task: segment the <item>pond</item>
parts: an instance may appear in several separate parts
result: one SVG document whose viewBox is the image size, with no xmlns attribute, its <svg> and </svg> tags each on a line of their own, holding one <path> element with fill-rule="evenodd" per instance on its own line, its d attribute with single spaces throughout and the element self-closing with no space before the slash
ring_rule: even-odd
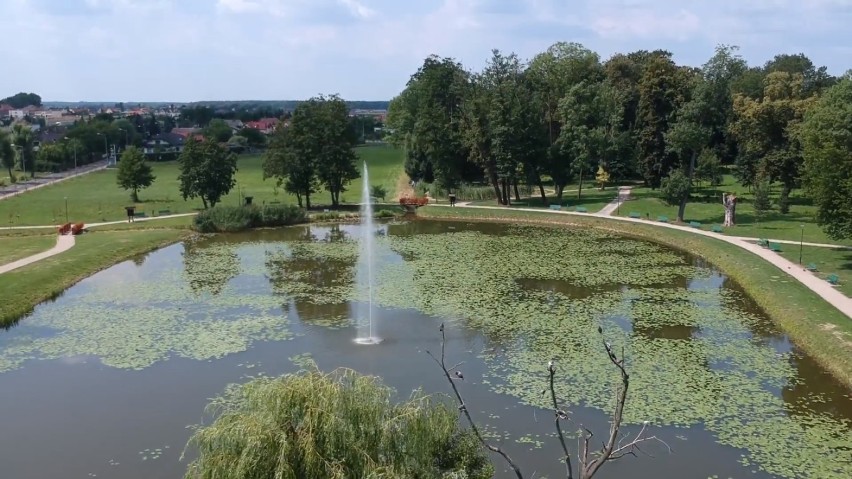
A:
<svg viewBox="0 0 852 479">
<path fill-rule="evenodd" d="M 562 477 L 551 414 L 541 393 L 546 384 L 548 360 L 557 361 L 558 393 L 571 412 L 570 432 L 586 427 L 604 437 L 618 377 L 601 346 L 598 325 L 618 352 L 623 348 L 632 380 L 624 430 L 635 433 L 645 420 L 671 448 L 648 446 L 647 455 L 608 464 L 597 477 L 650 479 L 659 477 L 852 478 L 852 395 L 786 339 L 734 282 L 700 259 L 645 241 L 590 230 L 457 222 L 415 221 L 377 225 L 373 330 L 384 341 L 376 346 L 355 345 L 357 311 L 363 311 L 364 291 L 355 284 L 360 225 L 306 226 L 217 237 L 174 245 L 113 267 L 84 280 L 7 331 L 0 331 L 0 402 L 3 406 L 0 459 L 3 478 L 103 477 L 128 479 L 181 477 L 188 460 L 179 460 L 192 425 L 210 421 L 203 407 L 227 385 L 261 375 L 279 375 L 315 365 L 324 370 L 345 367 L 380 376 L 404 397 L 414 388 L 445 394 L 449 387 L 425 350 L 440 348 L 439 324 L 446 323 L 448 362 L 465 361 L 460 389 L 479 424 L 518 461 L 528 477 Z M 508 477 L 497 460 L 498 477 Z"/>
</svg>

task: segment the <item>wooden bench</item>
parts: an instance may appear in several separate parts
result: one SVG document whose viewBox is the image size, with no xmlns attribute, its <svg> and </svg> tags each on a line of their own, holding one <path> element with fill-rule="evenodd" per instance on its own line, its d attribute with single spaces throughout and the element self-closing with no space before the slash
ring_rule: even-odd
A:
<svg viewBox="0 0 852 479">
<path fill-rule="evenodd" d="M 768 245 L 769 249 L 774 252 L 781 252 L 782 250 L 780 244 L 770 242 Z"/>
<path fill-rule="evenodd" d="M 146 218 L 147 216 L 145 212 L 135 212 L 134 215 L 135 218 Z"/>
<path fill-rule="evenodd" d="M 723 233 L 723 230 L 721 226 L 719 225 L 714 225 L 711 227 L 711 231 L 715 233 Z"/>
<path fill-rule="evenodd" d="M 838 285 L 839 283 L 839 279 L 838 275 L 834 274 L 831 274 L 827 276 L 826 280 L 832 285 Z"/>
<path fill-rule="evenodd" d="M 586 207 L 580 206 L 576 206 L 575 209 L 576 212 L 583 213 L 587 213 L 588 211 Z"/>
<path fill-rule="evenodd" d="M 158 212 L 158 216 L 163 216 L 170 215 L 172 211 L 168 210 L 159 210 Z"/>
<path fill-rule="evenodd" d="M 267 204 L 272 205 L 277 205 L 281 204 L 281 202 L 276 200 L 275 201 L 271 201 Z"/>
<path fill-rule="evenodd" d="M 808 271 L 812 272 L 816 272 L 817 270 L 818 269 L 816 264 L 814 263 L 810 263 L 804 268 Z"/>
<path fill-rule="evenodd" d="M 666 216 L 660 215 L 662 216 L 658 216 L 658 220 L 659 222 L 668 223 L 669 221 L 668 217 Z"/>
<path fill-rule="evenodd" d="M 630 218 L 639 219 L 641 218 L 641 214 L 638 212 L 630 212 L 629 215 Z"/>
<path fill-rule="evenodd" d="M 550 206 L 549 204 L 549 209 L 552 210 L 558 211 L 561 210 L 561 205 L 557 204 L 551 204 Z"/>
<path fill-rule="evenodd" d="M 690 221 L 689 223 L 689 227 L 690 226 L 697 229 L 701 229 L 702 225 L 700 222 L 694 221 Z"/>
</svg>

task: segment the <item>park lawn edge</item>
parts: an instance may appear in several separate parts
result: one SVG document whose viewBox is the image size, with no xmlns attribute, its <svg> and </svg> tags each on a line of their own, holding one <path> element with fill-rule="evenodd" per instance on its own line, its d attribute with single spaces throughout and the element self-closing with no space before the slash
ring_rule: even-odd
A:
<svg viewBox="0 0 852 479">
<path fill-rule="evenodd" d="M 186 229 L 148 229 L 144 230 L 110 231 L 100 231 L 86 235 L 106 235 L 135 237 L 136 239 L 113 250 L 101 249 L 101 254 L 80 254 L 80 243 L 66 252 L 0 275 L 0 295 L 3 299 L 2 313 L 0 313 L 0 327 L 8 328 L 23 320 L 41 303 L 58 297 L 68 288 L 102 270 L 140 255 L 186 239 L 194 233 Z M 46 274 L 48 269 L 53 274 Z"/>
<path fill-rule="evenodd" d="M 807 353 L 838 380 L 852 389 L 852 321 L 835 307 L 775 266 L 759 257 L 732 244 L 687 232 L 641 224 L 620 222 L 600 217 L 555 214 L 546 212 L 526 212 L 507 209 L 495 210 L 440 207 L 428 206 L 417 211 L 418 218 L 475 221 L 506 222 L 559 226 L 590 227 L 627 236 L 636 237 L 680 250 L 703 258 L 736 282 L 789 337 L 793 343 Z M 768 281 L 772 276 L 787 278 L 788 282 Z"/>
</svg>

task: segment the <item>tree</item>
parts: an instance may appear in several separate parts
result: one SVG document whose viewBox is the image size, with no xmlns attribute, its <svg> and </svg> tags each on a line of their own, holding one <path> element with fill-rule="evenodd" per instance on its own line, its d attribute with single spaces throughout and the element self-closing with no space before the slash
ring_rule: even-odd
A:
<svg viewBox="0 0 852 479">
<path fill-rule="evenodd" d="M 770 210 L 771 206 L 770 195 L 770 186 L 768 181 L 764 179 L 756 182 L 753 192 L 754 196 L 753 206 L 758 223 L 763 215 Z"/>
<path fill-rule="evenodd" d="M 124 150 L 118 163 L 117 180 L 118 186 L 125 190 L 131 190 L 130 198 L 134 203 L 139 201 L 138 194 L 139 190 L 149 187 L 156 178 L 153 174 L 152 169 L 146 162 L 144 154 L 136 146 L 132 146 Z"/>
<path fill-rule="evenodd" d="M 690 192 L 690 181 L 689 176 L 685 173 L 683 168 L 676 168 L 669 175 L 662 179 L 661 184 L 660 191 L 662 198 L 667 204 L 672 206 L 677 205 L 682 205 L 689 196 Z M 679 213 L 678 221 L 683 222 L 682 213 Z"/>
<path fill-rule="evenodd" d="M 828 90 L 824 95 L 806 115 L 799 134 L 803 147 L 805 188 L 817 207 L 817 221 L 833 239 L 852 238 L 852 71 L 836 85 Z"/>
<path fill-rule="evenodd" d="M 21 92 L 11 96 L 0 100 L 0 104 L 7 104 L 12 107 L 17 109 L 24 108 L 28 106 L 42 106 L 42 100 L 40 96 L 34 93 L 27 93 Z"/>
<path fill-rule="evenodd" d="M 310 125 L 303 125 L 303 120 L 295 121 L 295 118 L 290 128 L 281 128 L 276 131 L 263 158 L 263 179 L 275 178 L 278 186 L 284 186 L 285 191 L 295 194 L 299 207 L 311 208 L 310 197 L 319 187 L 317 177 L 316 164 L 307 157 L 303 148 L 309 146 L 297 142 L 297 138 L 302 133 L 293 133 L 297 130 L 304 128 L 310 129 Z"/>
<path fill-rule="evenodd" d="M 783 184 L 779 201 L 782 213 L 786 214 L 788 210 L 790 191 L 799 184 L 801 166 L 803 162 L 801 148 L 796 133 L 807 110 L 816 100 L 816 96 L 807 96 L 803 90 L 804 78 L 801 74 L 792 74 L 784 72 L 772 72 L 765 77 L 763 97 L 758 101 L 741 95 L 735 96 L 734 105 L 735 119 L 730 128 L 739 145 L 739 156 L 737 160 L 738 176 L 741 182 L 748 186 L 753 185 L 755 178 L 762 177 L 771 182 L 779 181 Z"/>
<path fill-rule="evenodd" d="M 387 194 L 387 189 L 382 185 L 373 185 L 371 188 L 371 196 L 375 198 L 380 198 L 384 202 L 386 198 Z"/>
<path fill-rule="evenodd" d="M 66 148 L 62 144 L 53 143 L 41 145 L 36 155 L 35 167 L 41 171 L 49 171 L 53 172 L 65 169 L 68 165 L 68 156 Z"/>
<path fill-rule="evenodd" d="M 189 442 L 199 450 L 198 456 L 188 467 L 186 479 L 198 479 L 211 477 L 324 479 L 333 477 L 442 478 L 486 479 L 493 476 L 494 470 L 475 436 L 458 425 L 456 409 L 416 391 L 408 400 L 399 401 L 394 398 L 394 391 L 374 377 L 360 375 L 350 370 L 340 370 L 326 374 L 313 370 L 280 378 L 260 378 L 232 388 L 210 404 L 219 413 L 212 425 L 196 428 Z M 311 427 L 293 427 L 302 424 Z"/>
<path fill-rule="evenodd" d="M 23 171 L 29 170 L 31 173 L 31 177 L 35 178 L 34 156 L 33 151 L 34 135 L 30 127 L 20 123 L 16 123 L 12 129 L 12 143 L 19 149 L 20 155 L 20 163 Z"/>
<path fill-rule="evenodd" d="M 244 127 L 238 132 L 236 136 L 242 137 L 247 140 L 247 145 L 252 148 L 261 148 L 265 147 L 267 143 L 267 139 L 265 135 L 257 129 Z"/>
<path fill-rule="evenodd" d="M 209 138 L 216 142 L 223 143 L 228 141 L 231 137 L 233 133 L 232 129 L 224 120 L 216 118 L 210 121 L 207 126 L 203 130 L 203 134 L 205 138 Z"/>
<path fill-rule="evenodd" d="M 0 164 L 8 170 L 9 177 L 11 182 L 16 181 L 12 170 L 15 163 L 15 154 L 12 139 L 8 133 L 4 130 L 0 129 Z"/>
<path fill-rule="evenodd" d="M 694 179 L 698 181 L 705 181 L 710 185 L 715 187 L 721 185 L 723 180 L 723 168 L 719 159 L 715 152 L 709 148 L 705 148 L 697 158 L 695 174 Z"/>
<path fill-rule="evenodd" d="M 237 170 L 237 159 L 235 155 L 215 142 L 211 141 L 200 141 L 190 138 L 186 143 L 183 151 L 178 159 L 180 170 L 179 178 L 181 195 L 184 199 L 200 197 L 205 209 L 216 205 L 224 195 L 228 194 L 236 183 L 234 176 Z"/>
<path fill-rule="evenodd" d="M 604 190 L 606 185 L 609 181 L 610 177 L 609 173 L 608 173 L 601 164 L 598 168 L 596 175 L 596 180 L 599 185 L 599 189 L 602 191 Z"/>
<path fill-rule="evenodd" d="M 316 120 L 320 128 L 302 141 L 318 141 L 322 146 L 316 159 L 317 163 L 317 177 L 330 194 L 333 208 L 339 206 L 341 193 L 346 191 L 347 184 L 361 175 L 355 164 L 357 157 L 353 148 L 357 145 L 358 139 L 348 116 L 349 109 L 345 101 L 336 95 L 328 97 L 320 96 L 317 100 L 319 104 L 319 109 L 310 111 L 320 116 Z"/>
</svg>

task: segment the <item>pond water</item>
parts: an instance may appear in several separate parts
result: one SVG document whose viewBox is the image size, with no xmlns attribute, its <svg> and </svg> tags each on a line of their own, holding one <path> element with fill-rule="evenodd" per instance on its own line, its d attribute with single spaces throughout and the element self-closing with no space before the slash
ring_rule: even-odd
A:
<svg viewBox="0 0 852 479">
<path fill-rule="evenodd" d="M 377 225 L 373 326 L 382 343 L 376 346 L 355 345 L 357 311 L 363 311 L 364 292 L 354 284 L 359 225 L 307 226 L 223 236 L 172 246 L 115 266 L 86 279 L 0 335 L 0 403 L 3 407 L 0 441 L 0 477 L 14 479 L 109 477 L 123 479 L 180 478 L 188 460 L 179 460 L 192 425 L 211 420 L 203 411 L 208 399 L 221 393 L 226 385 L 260 375 L 279 375 L 315 364 L 323 370 L 345 367 L 380 376 L 404 397 L 415 387 L 442 394 L 449 388 L 425 350 L 440 348 L 439 324 L 446 323 L 448 362 L 465 361 L 460 389 L 480 425 L 515 458 L 529 477 L 562 477 L 552 419 L 544 396 L 547 362 L 554 358 L 558 368 L 558 394 L 572 411 L 570 432 L 585 426 L 603 438 L 618 378 L 601 345 L 598 325 L 617 350 L 624 349 L 632 379 L 624 431 L 636 433 L 644 421 L 672 448 L 650 444 L 646 455 L 610 463 L 597 475 L 602 478 L 852 478 L 852 396 L 777 330 L 736 284 L 697 258 L 644 241 L 584 230 L 454 222 L 415 221 Z M 497 459 L 499 477 L 508 477 Z"/>
</svg>

